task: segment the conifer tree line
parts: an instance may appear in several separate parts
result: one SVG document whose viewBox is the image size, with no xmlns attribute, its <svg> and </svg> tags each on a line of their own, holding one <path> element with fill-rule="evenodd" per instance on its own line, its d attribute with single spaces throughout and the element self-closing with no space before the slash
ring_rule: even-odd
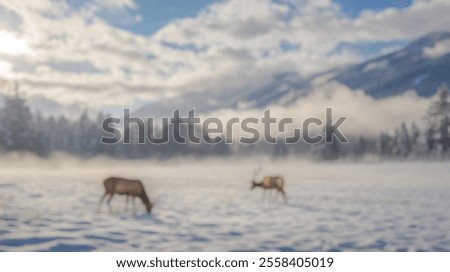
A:
<svg viewBox="0 0 450 272">
<path fill-rule="evenodd" d="M 447 85 L 441 85 L 437 90 L 436 98 L 431 103 L 425 117 L 425 129 L 420 129 L 415 122 L 410 124 L 402 123 L 392 133 L 381 132 L 378 137 L 367 137 L 361 136 L 350 141 L 350 144 L 346 145 L 335 143 L 318 145 L 313 151 L 314 156 L 323 160 L 333 160 L 344 157 L 357 158 L 369 155 L 373 155 L 380 158 L 401 159 L 439 159 L 450 158 L 450 110 L 449 93 Z"/>
<path fill-rule="evenodd" d="M 124 131 L 121 135 L 126 135 L 131 138 L 131 144 L 125 144 L 121 143 L 110 145 L 101 142 L 102 136 L 107 136 L 102 129 L 102 123 L 109 116 L 99 113 L 96 118 L 90 117 L 87 111 L 82 112 L 80 116 L 74 120 L 70 119 L 63 115 L 56 117 L 52 116 L 45 118 L 38 112 L 33 113 L 27 105 L 25 100 L 19 95 L 5 96 L 0 106 L 0 154 L 12 152 L 29 152 L 44 157 L 50 156 L 53 152 L 61 152 L 83 157 L 91 157 L 101 155 L 119 158 L 149 158 L 154 157 L 163 158 L 186 154 L 191 155 L 201 155 L 212 154 L 223 155 L 228 153 L 228 147 L 225 143 L 211 144 L 178 144 L 173 141 L 162 145 L 151 144 L 147 142 L 143 144 L 138 144 L 139 133 L 133 129 Z M 174 134 L 173 130 L 168 133 Z M 181 135 L 186 134 L 180 131 Z"/>
<path fill-rule="evenodd" d="M 143 144 L 137 144 L 138 135 L 136 131 L 125 131 L 132 139 L 132 144 L 121 144 L 108 145 L 99 142 L 104 133 L 102 129 L 102 121 L 108 117 L 100 112 L 94 119 L 85 110 L 75 119 L 68 119 L 65 115 L 45 117 L 38 112 L 32 112 L 20 95 L 5 96 L 0 106 L 0 154 L 12 152 L 29 152 L 44 157 L 49 156 L 54 152 L 62 152 L 82 157 L 91 157 L 101 155 L 119 158 L 166 158 L 182 155 L 204 156 L 208 155 L 217 156 L 259 154 L 269 154 L 275 157 L 283 157 L 289 155 L 304 155 L 311 156 L 319 160 L 334 160 L 342 158 L 360 158 L 366 156 L 394 159 L 435 158 L 450 158 L 450 104 L 448 87 L 444 85 L 438 88 L 436 96 L 430 105 L 425 117 L 425 128 L 420 129 L 415 123 L 410 124 L 402 123 L 392 133 L 382 132 L 376 137 L 367 137 L 362 136 L 349 139 L 351 143 L 343 144 L 336 142 L 311 145 L 301 142 L 295 145 L 287 144 L 282 140 L 275 144 L 269 144 L 262 142 L 250 145 L 240 144 L 227 144 L 223 142 L 214 144 L 208 144 L 204 142 L 200 144 L 180 144 L 170 141 L 166 144 L 158 145 L 147 142 Z M 180 135 L 187 134 L 181 130 Z M 323 135 L 325 139 L 330 135 Z"/>
</svg>

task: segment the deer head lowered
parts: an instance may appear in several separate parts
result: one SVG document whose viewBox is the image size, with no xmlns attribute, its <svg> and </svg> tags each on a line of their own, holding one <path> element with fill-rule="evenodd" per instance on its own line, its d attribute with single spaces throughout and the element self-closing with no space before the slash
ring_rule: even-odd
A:
<svg viewBox="0 0 450 272">
<path fill-rule="evenodd" d="M 261 172 L 262 168 L 260 167 L 259 169 L 255 171 L 255 174 L 252 180 L 252 184 L 251 188 L 252 190 L 257 187 L 261 187 L 265 190 L 270 189 L 275 189 L 283 195 L 284 201 L 286 201 L 286 195 L 284 191 L 284 181 L 283 177 L 279 176 L 265 176 L 263 180 L 258 182 L 256 179 L 257 175 Z"/>
<path fill-rule="evenodd" d="M 111 195 L 107 201 L 108 206 L 111 213 L 111 209 L 110 202 L 114 194 L 123 195 L 127 196 L 127 203 L 130 196 L 133 198 L 133 205 L 135 197 L 140 198 L 144 204 L 147 211 L 149 213 L 152 211 L 153 204 L 148 197 L 143 186 L 142 182 L 139 180 L 134 180 L 116 177 L 111 177 L 104 180 L 103 184 L 105 189 L 105 193 L 100 200 L 98 207 L 99 212 L 102 202 L 107 195 Z"/>
</svg>

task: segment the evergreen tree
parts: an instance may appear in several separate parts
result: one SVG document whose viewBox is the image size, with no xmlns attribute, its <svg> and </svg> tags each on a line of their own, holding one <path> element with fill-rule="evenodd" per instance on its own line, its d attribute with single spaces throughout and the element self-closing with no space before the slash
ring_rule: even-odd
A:
<svg viewBox="0 0 450 272">
<path fill-rule="evenodd" d="M 35 139 L 35 128 L 33 125 L 33 117 L 23 98 L 17 93 L 13 96 L 6 96 L 4 100 L 4 106 L 1 110 L 0 131 L 0 144 L 4 149 L 6 151 L 32 151 L 34 146 L 33 140 Z"/>
<path fill-rule="evenodd" d="M 357 143 L 355 153 L 358 156 L 362 156 L 367 152 L 368 146 L 367 142 L 364 136 L 360 136 Z"/>
<path fill-rule="evenodd" d="M 394 140 L 393 139 L 390 135 L 383 133 L 381 133 L 379 140 L 379 154 L 384 157 L 388 157 L 392 155 L 393 153 Z"/>
<path fill-rule="evenodd" d="M 338 140 L 334 134 L 334 127 L 333 127 L 329 125 L 325 128 L 324 134 L 324 138 L 322 142 L 322 143 L 317 144 L 315 149 L 314 150 L 314 156 L 321 160 L 336 160 L 339 158 L 340 152 L 340 144 Z"/>
<path fill-rule="evenodd" d="M 442 152 L 445 153 L 449 149 L 450 145 L 449 129 L 450 125 L 450 104 L 448 100 L 448 89 L 447 85 L 443 85 L 438 88 L 437 95 L 437 100 L 433 102 L 428 111 L 427 118 L 427 142 L 430 151 L 435 148 L 436 144 L 440 144 Z"/>
<path fill-rule="evenodd" d="M 408 156 L 411 152 L 411 138 L 409 134 L 408 130 L 405 123 L 402 123 L 399 133 L 399 140 L 398 144 L 399 154 L 404 157 Z"/>
<path fill-rule="evenodd" d="M 418 140 L 420 136 L 420 130 L 417 126 L 415 122 L 413 122 L 411 126 L 411 142 L 412 146 L 416 146 L 418 144 Z"/>
</svg>

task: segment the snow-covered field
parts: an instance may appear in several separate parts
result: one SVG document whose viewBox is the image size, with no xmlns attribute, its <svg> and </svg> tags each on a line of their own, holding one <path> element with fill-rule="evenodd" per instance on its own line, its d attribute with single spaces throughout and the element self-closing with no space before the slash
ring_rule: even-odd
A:
<svg viewBox="0 0 450 272">
<path fill-rule="evenodd" d="M 196 160 L 114 162 L 97 160 L 81 162 L 69 159 L 40 161 L 16 158 L 11 162 L 5 159 L 0 166 L 0 251 L 450 251 L 450 168 L 448 163 L 422 163 L 418 162 L 394 163 L 347 163 L 321 164 L 297 160 L 226 160 L 214 159 Z M 115 197 L 112 202 L 114 213 L 110 215 L 104 205 L 101 213 L 96 213 L 97 204 L 103 192 L 102 180 L 110 174 L 142 179 L 151 198 L 156 204 L 151 215 L 147 215 L 141 203 L 137 202 L 138 212 L 133 216 L 130 208 L 128 214 L 124 212 L 125 197 Z M 287 204 L 274 192 L 264 195 L 262 190 L 250 191 L 250 180 L 256 167 L 262 163 L 265 174 L 282 174 L 286 180 Z"/>
</svg>

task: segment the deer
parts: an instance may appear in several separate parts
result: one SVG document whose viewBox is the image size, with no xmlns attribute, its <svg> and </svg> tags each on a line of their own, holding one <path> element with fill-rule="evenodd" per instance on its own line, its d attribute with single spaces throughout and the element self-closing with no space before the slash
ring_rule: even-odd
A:
<svg viewBox="0 0 450 272">
<path fill-rule="evenodd" d="M 287 201 L 287 198 L 283 188 L 284 188 L 284 178 L 280 176 L 265 176 L 262 181 L 256 181 L 256 179 L 257 175 L 261 172 L 262 168 L 260 167 L 259 169 L 255 171 L 254 178 L 253 176 L 251 190 L 255 189 L 256 187 L 260 187 L 264 189 L 265 190 L 275 189 L 282 194 L 285 202 Z"/>
<path fill-rule="evenodd" d="M 130 196 L 132 197 L 134 210 L 135 210 L 135 197 L 139 197 L 143 202 L 148 213 L 150 214 L 153 204 L 147 195 L 143 185 L 140 180 L 135 180 L 117 177 L 109 177 L 103 181 L 105 192 L 103 196 L 102 196 L 98 205 L 97 212 L 100 212 L 100 207 L 104 199 L 107 195 L 110 195 L 107 202 L 109 208 L 109 212 L 111 212 L 111 207 L 110 203 L 112 198 L 115 194 L 122 195 L 126 195 L 126 201 L 125 208 L 127 208 Z"/>
</svg>

